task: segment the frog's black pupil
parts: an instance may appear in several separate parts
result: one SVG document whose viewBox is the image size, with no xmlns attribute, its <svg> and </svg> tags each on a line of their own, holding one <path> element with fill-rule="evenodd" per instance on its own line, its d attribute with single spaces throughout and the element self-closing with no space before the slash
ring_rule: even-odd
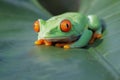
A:
<svg viewBox="0 0 120 80">
<path fill-rule="evenodd" d="M 67 23 L 66 25 L 67 29 L 69 26 Z"/>
</svg>

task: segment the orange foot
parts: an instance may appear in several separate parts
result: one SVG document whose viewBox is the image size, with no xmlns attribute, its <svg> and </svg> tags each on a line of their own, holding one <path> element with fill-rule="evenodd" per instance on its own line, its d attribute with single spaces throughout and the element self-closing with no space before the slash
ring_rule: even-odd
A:
<svg viewBox="0 0 120 80">
<path fill-rule="evenodd" d="M 40 45 L 44 44 L 48 46 L 52 45 L 52 42 L 47 42 L 49 41 L 41 39 L 36 41 L 35 42 L 36 45 Z"/>
<path fill-rule="evenodd" d="M 97 39 L 100 39 L 102 36 L 102 34 L 94 33 L 92 36 L 91 40 L 89 42 L 90 44 L 95 43 L 93 42 Z"/>
<path fill-rule="evenodd" d="M 70 45 L 64 45 L 64 49 L 69 49 L 70 47 Z"/>
<path fill-rule="evenodd" d="M 44 44 L 48 46 L 51 46 L 52 44 L 53 43 L 46 40 L 44 40 Z"/>
<path fill-rule="evenodd" d="M 45 42 L 44 41 L 43 39 L 39 40 L 38 40 L 34 42 L 36 45 L 41 45 Z"/>
</svg>

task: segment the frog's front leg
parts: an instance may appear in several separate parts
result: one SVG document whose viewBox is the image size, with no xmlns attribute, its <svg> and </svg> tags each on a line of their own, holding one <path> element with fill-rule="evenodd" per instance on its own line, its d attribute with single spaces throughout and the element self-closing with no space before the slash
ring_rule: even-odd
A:
<svg viewBox="0 0 120 80">
<path fill-rule="evenodd" d="M 95 15 L 90 15 L 88 16 L 89 22 L 88 20 L 89 26 L 89 30 L 90 28 L 93 32 L 92 38 L 91 39 L 89 43 L 93 43 L 96 39 L 100 39 L 102 36 L 101 31 L 102 33 L 102 27 L 100 19 Z"/>
<path fill-rule="evenodd" d="M 48 40 L 40 39 L 36 41 L 35 40 L 35 45 L 40 45 L 44 44 L 48 46 L 52 45 L 52 42 L 46 41 Z"/>
<path fill-rule="evenodd" d="M 64 45 L 64 48 L 71 48 L 80 47 L 84 47 L 86 44 L 87 46 L 87 44 L 91 38 L 93 33 L 92 32 L 91 30 L 86 29 L 81 36 L 77 41 L 69 45 L 68 43 L 68 45 Z"/>
</svg>

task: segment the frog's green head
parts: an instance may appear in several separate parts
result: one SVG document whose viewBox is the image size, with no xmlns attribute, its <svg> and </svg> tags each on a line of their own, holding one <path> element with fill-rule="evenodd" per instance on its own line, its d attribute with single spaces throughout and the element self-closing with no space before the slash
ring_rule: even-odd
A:
<svg viewBox="0 0 120 80">
<path fill-rule="evenodd" d="M 37 33 L 38 31 L 38 39 L 42 39 L 53 40 L 58 40 L 67 39 L 71 39 L 75 37 L 78 37 L 80 33 L 78 31 L 76 26 L 77 26 L 76 22 L 70 18 L 64 18 L 66 17 L 60 18 L 62 17 L 59 16 L 51 18 L 46 21 L 42 20 L 43 19 L 38 19 L 34 24 L 34 29 Z"/>
</svg>

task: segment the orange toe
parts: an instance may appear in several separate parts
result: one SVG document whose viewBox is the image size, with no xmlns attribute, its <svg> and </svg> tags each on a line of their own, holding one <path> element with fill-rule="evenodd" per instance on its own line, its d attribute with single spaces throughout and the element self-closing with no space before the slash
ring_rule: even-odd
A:
<svg viewBox="0 0 120 80">
<path fill-rule="evenodd" d="M 68 45 L 64 45 L 64 49 L 69 49 L 71 47 Z"/>
<path fill-rule="evenodd" d="M 90 41 L 89 42 L 90 44 L 95 43 L 93 42 L 97 39 L 100 39 L 102 36 L 102 34 L 94 33 Z"/>
<path fill-rule="evenodd" d="M 43 44 L 43 40 L 38 40 L 34 42 L 34 44 L 39 45 Z"/>
<path fill-rule="evenodd" d="M 45 45 L 50 46 L 52 45 L 52 42 L 47 42 L 49 41 L 44 40 Z"/>
<path fill-rule="evenodd" d="M 102 34 L 97 34 L 96 38 L 99 39 L 102 37 Z"/>
</svg>

